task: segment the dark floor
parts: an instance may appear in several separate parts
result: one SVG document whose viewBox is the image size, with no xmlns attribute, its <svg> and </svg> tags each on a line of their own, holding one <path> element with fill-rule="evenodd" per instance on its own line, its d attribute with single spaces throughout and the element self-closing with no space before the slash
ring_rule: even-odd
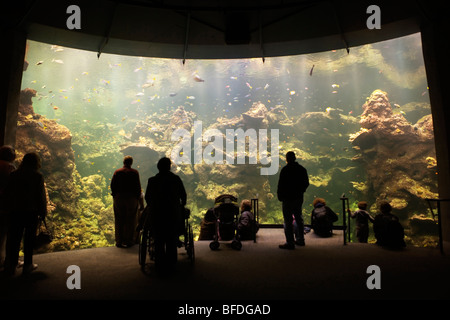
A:
<svg viewBox="0 0 450 320">
<path fill-rule="evenodd" d="M 22 276 L 20 271 L 12 278 L 0 277 L 1 300 L 33 299 L 56 300 L 130 300 L 143 299 L 160 301 L 171 300 L 186 303 L 197 301 L 245 300 L 280 301 L 292 300 L 393 299 L 450 299 L 450 256 L 441 254 L 438 248 L 421 248 L 409 247 L 400 251 L 387 250 L 372 244 L 351 243 L 343 246 L 342 232 L 335 229 L 333 238 L 319 238 L 310 233 L 306 235 L 306 246 L 290 250 L 280 250 L 277 245 L 284 242 L 283 229 L 260 229 L 256 243 L 244 240 L 241 252 L 231 249 L 228 242 L 223 242 L 219 251 L 210 251 L 209 241 L 195 241 L 195 263 L 190 262 L 183 247 L 179 249 L 177 269 L 173 274 L 163 277 L 156 275 L 153 262 L 149 262 L 144 273 L 140 268 L 138 261 L 138 245 L 128 249 L 111 247 L 59 252 L 35 255 L 34 262 L 38 264 L 38 269 L 28 276 Z M 81 289 L 68 289 L 66 283 L 70 274 L 66 273 L 69 265 L 78 265 L 81 271 Z M 366 282 L 371 275 L 366 272 L 370 265 L 379 265 L 381 289 L 368 289 Z"/>
</svg>

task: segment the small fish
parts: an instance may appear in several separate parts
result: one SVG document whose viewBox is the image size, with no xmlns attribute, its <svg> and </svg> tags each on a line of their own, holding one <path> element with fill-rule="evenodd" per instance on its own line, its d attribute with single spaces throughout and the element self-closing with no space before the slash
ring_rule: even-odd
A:
<svg viewBox="0 0 450 320">
<path fill-rule="evenodd" d="M 52 59 L 52 62 L 60 64 L 64 64 L 63 60 L 57 59 Z"/>
<path fill-rule="evenodd" d="M 55 110 L 58 110 L 60 108 L 56 106 L 53 106 L 54 111 Z"/>
<path fill-rule="evenodd" d="M 332 88 L 339 88 L 339 85 L 337 84 L 332 84 Z"/>
<path fill-rule="evenodd" d="M 39 61 L 35 64 L 38 65 L 44 64 L 42 63 L 45 61 Z"/>
<path fill-rule="evenodd" d="M 64 51 L 64 49 L 57 45 L 52 45 L 51 48 L 52 51 L 56 52 L 60 52 Z"/>
<path fill-rule="evenodd" d="M 339 93 L 336 91 L 332 91 L 333 94 Z"/>
<path fill-rule="evenodd" d="M 296 91 L 294 90 L 293 90 L 289 92 L 289 95 L 295 95 Z"/>
<path fill-rule="evenodd" d="M 173 97 L 177 95 L 177 93 L 176 92 L 172 92 L 168 94 L 170 95 L 168 96 Z"/>
<path fill-rule="evenodd" d="M 400 108 L 401 106 L 398 104 L 394 103 L 394 105 L 396 108 Z"/>
<path fill-rule="evenodd" d="M 310 70 L 309 75 L 312 76 L 315 65 L 313 64 L 312 68 Z"/>
<path fill-rule="evenodd" d="M 206 81 L 201 78 L 200 77 L 198 74 L 195 74 L 193 77 L 194 81 L 199 82 L 203 82 Z"/>
<path fill-rule="evenodd" d="M 187 96 L 186 99 L 193 100 L 195 99 L 195 96 Z"/>
<path fill-rule="evenodd" d="M 86 71 L 81 74 L 83 75 L 88 75 L 88 71 L 87 73 Z"/>
<path fill-rule="evenodd" d="M 252 87 L 247 81 L 246 83 L 247 87 L 250 87 L 248 88 L 252 89 Z"/>
<path fill-rule="evenodd" d="M 269 86 L 269 84 L 267 84 L 264 86 L 264 90 L 266 90 Z"/>
<path fill-rule="evenodd" d="M 146 95 L 142 92 L 139 92 L 135 95 L 138 96 L 143 96 Z"/>
<path fill-rule="evenodd" d="M 154 86 L 154 81 L 157 79 L 155 78 L 152 79 L 148 81 L 142 85 L 142 88 L 147 88 L 153 86 Z"/>
<path fill-rule="evenodd" d="M 237 77 L 233 76 L 231 76 L 230 79 L 235 80 L 237 80 Z"/>
<path fill-rule="evenodd" d="M 135 104 L 141 101 L 140 99 L 135 99 L 137 100 L 133 100 L 131 103 L 131 104 Z"/>
<path fill-rule="evenodd" d="M 138 72 L 138 71 L 142 70 L 142 67 L 140 67 L 135 69 L 134 68 L 134 72 Z"/>
<path fill-rule="evenodd" d="M 106 85 L 109 85 L 110 83 L 110 81 L 108 80 L 103 80 L 102 78 L 101 83 L 102 83 Z"/>
<path fill-rule="evenodd" d="M 36 84 L 38 82 L 35 80 L 33 80 L 29 83 Z"/>
</svg>

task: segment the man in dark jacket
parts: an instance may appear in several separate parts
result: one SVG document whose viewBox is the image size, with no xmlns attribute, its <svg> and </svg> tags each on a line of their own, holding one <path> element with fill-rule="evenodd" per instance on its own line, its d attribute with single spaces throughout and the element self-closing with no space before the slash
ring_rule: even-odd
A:
<svg viewBox="0 0 450 320">
<path fill-rule="evenodd" d="M 295 249 L 295 243 L 302 246 L 304 245 L 304 235 L 303 231 L 304 227 L 302 213 L 303 195 L 309 185 L 309 180 L 307 170 L 296 161 L 296 157 L 294 152 L 290 151 L 286 153 L 286 159 L 287 165 L 282 168 L 279 178 L 277 192 L 278 200 L 282 202 L 282 206 L 286 243 L 279 246 L 282 249 Z M 293 215 L 298 226 L 300 238 L 294 241 Z"/>
<path fill-rule="evenodd" d="M 184 219 L 184 206 L 186 205 L 187 195 L 182 180 L 176 175 L 170 171 L 171 161 L 169 158 L 165 157 L 160 159 L 157 165 L 159 173 L 148 179 L 148 183 L 145 195 L 145 199 L 149 210 L 151 224 L 153 228 L 155 239 L 155 265 L 158 271 L 163 271 L 167 268 L 173 266 L 177 260 L 177 252 L 178 232 L 180 224 Z"/>
<path fill-rule="evenodd" d="M 140 198 L 142 193 L 139 175 L 138 171 L 132 168 L 133 158 L 130 156 L 125 156 L 123 162 L 124 166 L 121 168 L 115 171 L 111 180 L 111 190 L 114 201 L 113 208 L 114 208 L 115 226 L 115 239 L 117 247 L 129 247 L 133 245 L 135 241 L 135 237 L 136 221 Z"/>
</svg>

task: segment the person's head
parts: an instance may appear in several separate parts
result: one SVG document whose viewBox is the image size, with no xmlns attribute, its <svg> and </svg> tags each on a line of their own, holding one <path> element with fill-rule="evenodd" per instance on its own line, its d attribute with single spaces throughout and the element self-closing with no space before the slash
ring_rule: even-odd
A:
<svg viewBox="0 0 450 320">
<path fill-rule="evenodd" d="M 251 211 L 252 207 L 251 205 L 251 201 L 247 199 L 243 199 L 245 200 L 242 200 L 241 205 L 241 212 L 247 211 Z"/>
<path fill-rule="evenodd" d="M 381 213 L 390 213 L 392 209 L 391 205 L 386 201 L 382 201 L 380 204 L 380 209 Z"/>
<path fill-rule="evenodd" d="M 157 164 L 157 169 L 158 167 L 159 172 L 166 172 L 170 171 L 171 164 L 171 160 L 169 158 L 165 157 L 164 157 L 160 159 Z"/>
<path fill-rule="evenodd" d="M 37 153 L 31 152 L 33 153 L 29 153 L 25 154 L 19 167 L 19 169 L 25 169 L 38 170 L 40 167 L 41 169 L 41 163 L 39 155 Z"/>
<path fill-rule="evenodd" d="M 123 162 L 124 166 L 129 167 L 131 167 L 133 163 L 133 158 L 130 156 L 128 155 L 124 157 Z"/>
<path fill-rule="evenodd" d="M 3 160 L 7 162 L 12 162 L 15 160 L 16 156 L 15 149 L 12 147 L 8 145 L 3 145 L 5 146 L 0 147 L 0 160 Z"/>
<path fill-rule="evenodd" d="M 363 201 L 359 201 L 361 202 L 358 202 L 358 208 L 362 210 L 366 210 L 367 208 L 367 204 L 368 206 L 367 202 Z"/>
<path fill-rule="evenodd" d="M 288 164 L 291 163 L 295 162 L 296 158 L 295 153 L 292 151 L 290 151 L 286 153 L 286 161 Z"/>
<path fill-rule="evenodd" d="M 313 201 L 313 206 L 315 207 L 320 204 L 322 205 L 326 205 L 326 201 L 322 198 L 315 198 Z"/>
</svg>

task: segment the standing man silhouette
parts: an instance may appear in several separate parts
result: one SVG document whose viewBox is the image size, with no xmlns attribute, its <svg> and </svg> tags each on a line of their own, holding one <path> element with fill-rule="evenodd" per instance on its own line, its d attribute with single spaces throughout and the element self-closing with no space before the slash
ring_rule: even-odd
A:
<svg viewBox="0 0 450 320">
<path fill-rule="evenodd" d="M 309 180 L 307 170 L 296 161 L 296 157 L 293 151 L 286 152 L 286 159 L 287 165 L 282 168 L 279 178 L 277 192 L 278 200 L 282 202 L 282 209 L 284 221 L 284 228 L 286 243 L 278 246 L 282 249 L 294 249 L 296 244 L 301 246 L 305 246 L 303 228 L 304 230 L 304 224 L 302 214 L 302 206 L 304 197 L 304 193 L 309 185 Z M 299 238 L 294 242 L 294 236 L 293 217 L 295 218 L 299 232 Z"/>
<path fill-rule="evenodd" d="M 142 192 L 138 170 L 131 168 L 134 159 L 130 156 L 125 156 L 123 162 L 123 167 L 115 171 L 111 180 L 111 190 L 114 201 L 113 208 L 114 208 L 115 226 L 115 239 L 117 247 L 130 247 L 135 243 L 134 235 L 137 223 L 136 221 L 140 198 Z"/>
</svg>

